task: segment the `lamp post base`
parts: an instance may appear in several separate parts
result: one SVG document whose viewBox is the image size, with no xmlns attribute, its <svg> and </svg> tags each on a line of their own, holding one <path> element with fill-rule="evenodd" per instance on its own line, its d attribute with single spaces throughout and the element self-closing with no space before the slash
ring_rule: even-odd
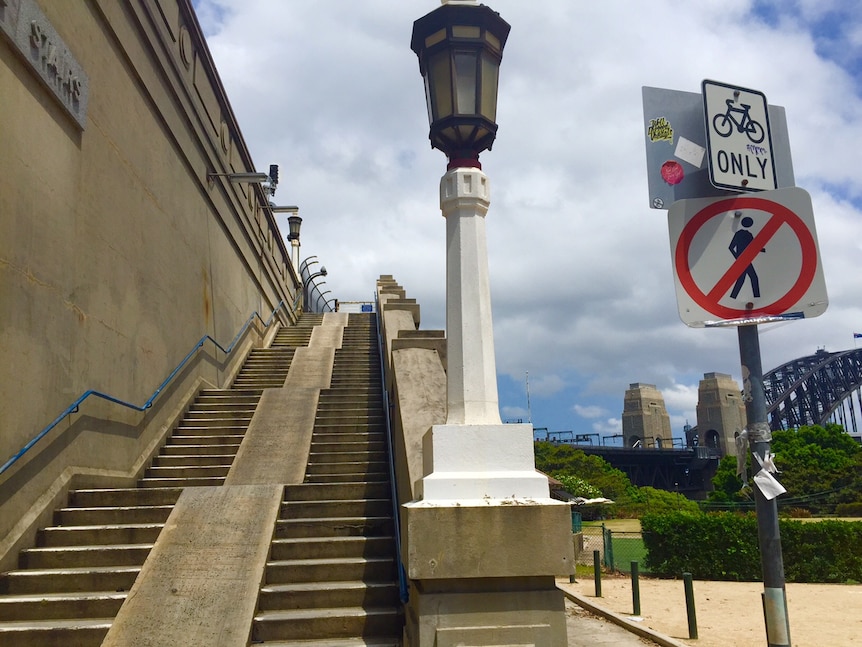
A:
<svg viewBox="0 0 862 647">
<path fill-rule="evenodd" d="M 455 425 L 433 425 L 423 439 L 423 478 L 417 485 L 417 497 L 425 501 L 444 502 L 456 501 L 466 504 L 471 501 L 514 499 L 549 501 L 549 488 L 547 478 L 535 470 L 533 446 L 533 429 L 531 424 Z"/>
</svg>

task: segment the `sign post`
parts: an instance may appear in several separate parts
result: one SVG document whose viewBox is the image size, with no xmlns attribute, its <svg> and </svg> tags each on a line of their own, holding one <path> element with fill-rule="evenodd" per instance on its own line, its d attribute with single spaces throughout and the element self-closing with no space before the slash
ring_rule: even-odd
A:
<svg viewBox="0 0 862 647">
<path fill-rule="evenodd" d="M 696 124 L 695 94 L 643 88 L 648 179 L 652 208 L 667 209 L 674 274 L 680 318 L 689 327 L 737 326 L 747 423 L 741 440 L 747 440 L 752 460 L 759 544 L 764 583 L 763 606 L 769 647 L 790 647 L 790 634 L 776 497 L 785 490 L 772 475 L 775 470 L 771 462 L 771 431 L 767 418 L 757 324 L 822 315 L 828 304 L 809 194 L 795 187 L 783 109 L 768 105 L 762 92 L 711 81 L 702 81 L 701 125 Z M 705 151 L 707 169 L 702 168 Z"/>
<path fill-rule="evenodd" d="M 763 597 L 764 616 L 769 647 L 787 647 L 791 646 L 789 620 L 787 608 L 785 579 L 776 496 L 764 494 L 757 479 L 766 470 L 763 466 L 770 456 L 771 430 L 767 420 L 767 409 L 764 390 L 762 365 L 757 325 L 741 325 L 737 327 L 747 420 L 746 429 L 751 456 L 753 477 L 755 481 L 754 493 L 764 590 Z"/>
</svg>

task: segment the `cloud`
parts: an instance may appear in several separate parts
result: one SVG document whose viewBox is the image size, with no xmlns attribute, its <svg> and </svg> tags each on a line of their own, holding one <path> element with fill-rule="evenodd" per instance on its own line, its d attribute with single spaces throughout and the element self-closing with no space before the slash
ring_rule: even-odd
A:
<svg viewBox="0 0 862 647">
<path fill-rule="evenodd" d="M 520 0 L 494 0 L 490 4 L 513 26 L 501 66 L 497 142 L 481 159 L 491 185 L 491 206 L 486 219 L 498 375 L 519 383 L 529 371 L 535 425 L 572 428 L 572 404 L 621 411 L 623 393 L 631 382 L 655 383 L 662 390 L 675 424 L 691 415 L 697 381 L 709 370 L 740 375 L 736 331 L 689 329 L 678 317 L 666 213 L 648 208 L 641 89 L 645 85 L 695 93 L 706 77 L 764 91 L 770 103 L 786 109 L 796 182 L 811 192 L 830 304 L 820 318 L 760 328 L 765 370 L 825 346 L 832 351 L 849 347 L 862 319 L 862 273 L 858 269 L 862 240 L 862 109 L 862 16 L 851 2 L 812 0 L 784 3 L 743 0 L 728 2 L 575 3 L 570 0 L 547 0 L 540 6 Z M 281 164 L 277 202 L 300 205 L 303 220 L 301 257 L 316 255 L 329 271 L 326 287 L 340 300 L 371 300 L 378 274 L 392 274 L 420 304 L 423 328 L 445 328 L 445 222 L 439 213 L 439 179 L 445 170 L 445 156 L 430 148 L 422 82 L 409 43 L 413 20 L 435 7 L 388 0 L 293 2 L 269 0 L 197 0 L 195 5 L 244 138 L 258 167 Z M 503 410 L 523 409 L 523 386 L 500 398 Z M 618 421 L 609 419 L 601 426 L 618 434 Z"/>
<path fill-rule="evenodd" d="M 572 409 L 576 414 L 583 418 L 592 419 L 601 417 L 607 414 L 607 410 L 602 407 L 594 405 L 583 406 L 576 403 L 572 408 Z"/>
</svg>

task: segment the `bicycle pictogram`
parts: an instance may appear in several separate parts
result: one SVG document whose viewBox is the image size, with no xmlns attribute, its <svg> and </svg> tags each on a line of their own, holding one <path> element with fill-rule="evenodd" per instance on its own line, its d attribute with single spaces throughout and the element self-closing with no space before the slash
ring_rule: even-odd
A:
<svg viewBox="0 0 862 647">
<path fill-rule="evenodd" d="M 746 134 L 749 140 L 755 144 L 761 143 L 765 137 L 765 131 L 762 125 L 750 117 L 750 104 L 740 104 L 736 107 L 734 99 L 726 99 L 727 109 L 725 113 L 716 114 L 713 119 L 713 127 L 718 135 L 725 138 L 731 136 L 735 125 L 737 132 Z"/>
</svg>

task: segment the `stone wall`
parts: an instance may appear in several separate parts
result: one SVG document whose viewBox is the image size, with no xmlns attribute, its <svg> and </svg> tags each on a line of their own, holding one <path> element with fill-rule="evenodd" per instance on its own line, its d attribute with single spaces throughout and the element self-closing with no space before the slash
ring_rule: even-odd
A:
<svg viewBox="0 0 862 647">
<path fill-rule="evenodd" d="M 298 282 L 286 250 L 261 185 L 232 184 L 217 173 L 256 171 L 206 46 L 190 0 L 88 0 L 2 0 L 0 8 L 0 85 L 3 89 L 0 143 L 0 462 L 4 463 L 82 394 L 92 389 L 141 406 L 205 334 L 226 347 L 255 311 L 265 320 L 283 302 L 275 323 L 291 323 Z M 225 386 L 245 353 L 268 333 L 257 319 L 228 358 L 208 341 L 144 414 L 91 397 L 0 477 L 0 557 L 21 543 L 72 483 L 131 483 L 193 394 L 203 386 Z"/>
</svg>

